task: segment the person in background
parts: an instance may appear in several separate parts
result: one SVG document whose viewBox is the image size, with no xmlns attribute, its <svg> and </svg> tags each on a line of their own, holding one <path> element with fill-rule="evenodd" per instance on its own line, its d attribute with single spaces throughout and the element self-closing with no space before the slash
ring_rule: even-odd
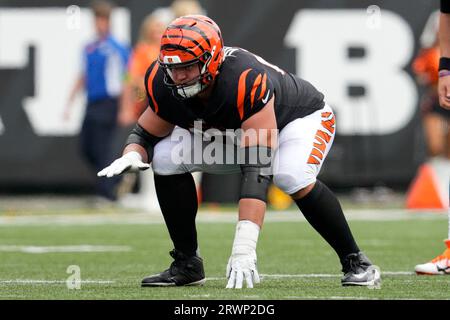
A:
<svg viewBox="0 0 450 320">
<path fill-rule="evenodd" d="M 422 37 L 422 44 L 423 46 L 416 57 L 413 62 L 413 70 L 416 75 L 418 83 L 424 86 L 425 90 L 420 103 L 420 108 L 428 150 L 428 154 L 430 158 L 439 157 L 445 157 L 450 160 L 450 148 L 449 150 L 450 135 L 448 131 L 448 126 L 450 122 L 450 111 L 439 106 L 438 86 L 439 74 L 439 61 L 440 53 L 438 37 L 438 32 L 439 16 L 437 12 L 431 15 L 425 31 Z"/>
<path fill-rule="evenodd" d="M 196 0 L 177 0 L 173 1 L 170 7 L 174 15 L 174 17 L 172 18 L 177 18 L 183 16 L 195 14 L 199 14 L 203 15 L 207 13 L 205 11 L 202 7 L 200 3 Z"/>
<path fill-rule="evenodd" d="M 97 171 L 109 163 L 116 156 L 113 152 L 113 143 L 117 125 L 119 105 L 129 54 L 129 50 L 126 45 L 122 44 L 113 37 L 110 32 L 110 19 L 113 8 L 112 3 L 105 1 L 95 1 L 91 5 L 95 18 L 96 39 L 86 45 L 83 51 L 83 68 L 71 91 L 64 113 L 66 121 L 70 116 L 72 104 L 77 94 L 84 90 L 87 96 L 87 105 L 79 138 L 80 140 L 81 153 L 93 170 Z M 113 201 L 117 200 L 116 188 L 120 179 L 96 179 L 96 193 L 102 200 Z"/>
<path fill-rule="evenodd" d="M 450 2 L 447 0 L 441 0 L 441 9 L 439 29 L 439 38 L 440 42 L 441 56 L 439 66 L 439 78 L 438 89 L 440 101 L 441 106 L 446 109 L 450 109 Z"/>
<path fill-rule="evenodd" d="M 433 58 L 434 78 L 435 85 L 433 89 L 435 91 L 437 82 L 437 94 L 434 95 L 433 109 L 438 113 L 443 114 L 443 119 L 445 118 L 447 129 L 447 144 L 443 146 L 443 153 L 450 159 L 450 132 L 449 126 L 450 112 L 450 1 L 446 0 L 441 0 L 441 7 L 439 27 L 439 44 L 440 50 L 439 55 L 435 53 Z M 446 246 L 446 250 L 444 252 L 428 262 L 414 266 L 417 274 L 438 275 L 450 275 L 450 209 L 448 209 L 448 233 L 447 238 L 444 242 Z M 438 124 L 434 130 L 440 130 Z M 437 102 L 436 99 L 439 99 L 440 109 Z M 436 61 L 439 62 L 436 70 Z"/>
<path fill-rule="evenodd" d="M 127 80 L 124 88 L 123 95 L 119 116 L 119 123 L 123 126 L 128 126 L 135 123 L 147 105 L 144 81 L 145 73 L 151 63 L 157 59 L 159 52 L 160 40 L 166 26 L 172 20 L 167 20 L 167 15 L 158 10 L 146 16 L 140 27 L 139 39 L 131 54 L 128 66 Z"/>
<path fill-rule="evenodd" d="M 145 93 L 144 79 L 147 68 L 156 60 L 159 53 L 160 40 L 166 26 L 171 20 L 173 16 L 172 11 L 167 8 L 159 8 L 146 16 L 141 24 L 138 41 L 132 51 L 128 65 L 127 78 L 123 90 L 123 96 L 120 105 L 118 121 L 121 126 L 127 128 L 135 124 L 147 106 L 146 91 Z M 148 199 L 140 201 L 134 196 L 130 198 L 130 193 L 138 191 L 147 195 L 146 190 L 153 191 L 153 178 L 149 177 L 148 181 L 140 179 L 139 173 L 126 173 L 123 177 L 118 189 L 118 193 L 121 200 L 121 204 L 126 207 L 145 207 L 154 210 L 158 209 L 155 205 L 158 200 L 145 197 Z"/>
<path fill-rule="evenodd" d="M 146 71 L 152 62 L 156 60 L 159 54 L 161 37 L 167 26 L 171 21 L 177 17 L 193 14 L 203 14 L 205 11 L 197 0 L 176 0 L 168 7 L 163 7 L 155 9 L 152 13 L 146 16 L 141 24 L 139 38 L 130 57 L 127 79 L 123 92 L 123 98 L 120 105 L 119 120 L 120 126 L 127 127 L 135 124 L 140 116 L 144 111 L 148 104 L 145 89 L 144 80 Z M 152 210 L 159 210 L 155 196 L 153 176 L 147 173 L 143 176 L 138 173 L 129 172 L 123 175 L 122 182 L 119 187 L 119 193 L 122 199 L 122 204 L 126 207 L 133 207 L 146 208 Z M 200 190 L 201 177 L 201 173 L 195 173 L 194 178 L 198 189 Z M 127 196 L 135 190 L 139 190 L 139 197 Z"/>
<path fill-rule="evenodd" d="M 175 0 L 170 7 L 159 8 L 155 10 L 145 18 L 141 25 L 140 30 L 139 39 L 133 50 L 129 61 L 127 82 L 124 87 L 124 94 L 119 113 L 119 123 L 123 126 L 127 126 L 135 124 L 147 105 L 144 81 L 145 74 L 151 63 L 157 59 L 159 53 L 161 37 L 167 25 L 175 18 L 191 14 L 204 14 L 204 10 L 197 0 Z"/>
</svg>

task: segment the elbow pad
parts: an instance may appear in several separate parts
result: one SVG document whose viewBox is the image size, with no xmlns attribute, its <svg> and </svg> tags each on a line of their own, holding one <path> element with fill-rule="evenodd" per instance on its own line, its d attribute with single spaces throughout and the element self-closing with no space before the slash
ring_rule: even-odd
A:
<svg viewBox="0 0 450 320">
<path fill-rule="evenodd" d="M 148 162 L 150 163 L 153 157 L 154 147 L 157 143 L 163 139 L 163 137 L 158 137 L 151 134 L 143 128 L 137 123 L 128 137 L 125 146 L 132 144 L 137 144 L 141 146 L 146 150 L 148 157 Z"/>
</svg>

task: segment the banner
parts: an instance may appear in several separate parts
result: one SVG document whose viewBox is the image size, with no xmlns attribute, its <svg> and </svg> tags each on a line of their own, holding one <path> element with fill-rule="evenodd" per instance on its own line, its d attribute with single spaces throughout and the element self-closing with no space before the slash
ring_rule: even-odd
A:
<svg viewBox="0 0 450 320">
<path fill-rule="evenodd" d="M 221 27 L 225 45 L 243 47 L 285 70 L 296 74 L 316 86 L 336 113 L 337 135 L 334 144 L 322 169 L 320 177 L 332 187 L 345 187 L 381 185 L 407 187 L 426 155 L 418 107 L 421 92 L 411 71 L 411 63 L 420 48 L 419 40 L 429 16 L 440 6 L 438 0 L 415 2 L 405 0 L 375 1 L 341 1 L 251 0 L 245 1 L 229 0 L 225 1 L 200 1 L 206 11 Z M 0 1 L 0 150 L 0 192 L 11 192 L 23 190 L 36 191 L 86 190 L 91 188 L 95 177 L 81 158 L 77 141 L 84 110 L 84 98 L 80 97 L 75 104 L 73 117 L 67 122 L 63 121 L 62 114 L 71 87 L 80 71 L 82 46 L 93 36 L 93 23 L 88 0 L 73 4 L 68 1 L 21 2 Z M 118 6 L 113 15 L 113 33 L 124 42 L 135 43 L 142 18 L 158 7 L 170 5 L 170 1 L 115 1 Z M 223 187 L 223 177 L 204 177 L 209 189 L 203 193 L 204 200 L 214 199 L 215 188 Z M 117 140 L 118 155 L 127 133 L 121 132 Z M 227 177 L 225 185 L 237 185 L 239 178 Z"/>
</svg>

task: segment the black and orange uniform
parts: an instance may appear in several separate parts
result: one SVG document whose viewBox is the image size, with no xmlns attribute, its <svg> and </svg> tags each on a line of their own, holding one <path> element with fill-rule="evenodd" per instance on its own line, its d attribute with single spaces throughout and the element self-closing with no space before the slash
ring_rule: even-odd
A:
<svg viewBox="0 0 450 320">
<path fill-rule="evenodd" d="M 163 120 L 188 130 L 194 127 L 196 121 L 202 121 L 203 129 L 215 128 L 219 130 L 240 129 L 245 121 L 260 111 L 273 99 L 277 127 L 281 132 L 289 123 L 316 113 L 317 118 L 309 117 L 308 121 L 324 126 L 319 110 L 329 109 L 328 116 L 332 115 L 331 109 L 325 104 L 323 94 L 308 82 L 273 65 L 243 49 L 232 47 L 224 47 L 220 29 L 212 19 L 198 14 L 177 18 L 167 28 L 162 37 L 158 61 L 153 63 L 146 72 L 145 83 L 150 108 Z M 163 216 L 176 251 L 196 260 L 198 246 L 195 220 L 198 208 L 197 196 L 194 181 L 189 170 L 170 170 L 158 172 L 158 161 L 153 160 L 155 188 Z M 334 249 L 340 258 L 346 278 L 346 283 L 350 282 L 355 266 L 361 266 L 361 270 L 366 270 L 371 262 L 364 262 L 346 221 L 338 200 L 324 184 L 317 180 L 306 185 L 298 184 L 300 189 L 310 186 L 308 193 L 300 198 L 296 194 L 299 189 L 292 191 L 296 204 L 309 222 Z M 259 163 L 244 163 L 240 165 L 242 175 L 240 199 L 255 199 L 265 202 L 270 178 L 262 174 L 263 166 Z M 200 68 L 198 77 L 182 83 L 173 80 L 173 73 L 176 68 L 186 68 L 194 66 Z M 174 281 L 170 269 L 158 275 L 143 279 L 143 286 L 162 285 L 173 285 Z M 299 169 L 291 172 L 298 177 L 303 177 L 310 166 L 318 166 L 308 162 L 307 153 L 303 164 L 296 157 L 285 156 Z M 279 184 L 283 180 L 293 185 L 289 172 L 273 173 Z M 161 148 L 155 149 L 155 160 L 158 152 L 165 158 L 165 152 L 170 153 L 171 145 L 161 142 Z M 291 147 L 299 149 L 306 143 L 296 138 Z M 209 90 L 207 100 L 201 100 L 197 95 L 205 89 Z M 312 138 L 307 152 L 319 145 Z M 188 279 L 177 284 L 193 283 L 193 278 Z M 199 281 L 205 277 L 203 273 L 194 279 Z M 315 129 L 310 132 L 305 130 L 304 134 L 317 134 Z M 256 146 L 261 149 L 272 150 L 268 147 Z M 322 145 L 329 141 L 325 138 Z M 141 136 L 152 136 L 148 133 Z"/>
<path fill-rule="evenodd" d="M 165 74 L 156 61 L 151 65 L 147 71 L 145 79 L 149 105 L 158 116 L 171 123 L 186 129 L 194 127 L 194 121 L 203 121 L 203 129 L 216 128 L 220 130 L 229 129 L 238 129 L 244 121 L 262 109 L 275 94 L 275 111 L 278 129 L 280 130 L 293 120 L 306 116 L 324 107 L 324 96 L 308 82 L 292 74 L 285 72 L 277 67 L 269 64 L 261 58 L 243 49 L 238 48 L 224 47 L 224 59 L 214 83 L 211 95 L 206 106 L 196 97 L 185 99 L 178 99 L 172 88 L 167 87 L 164 82 Z"/>
</svg>

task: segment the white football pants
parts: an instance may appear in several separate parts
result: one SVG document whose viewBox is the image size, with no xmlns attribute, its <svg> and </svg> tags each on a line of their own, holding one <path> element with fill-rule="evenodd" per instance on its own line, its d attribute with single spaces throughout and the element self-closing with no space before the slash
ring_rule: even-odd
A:
<svg viewBox="0 0 450 320">
<path fill-rule="evenodd" d="M 324 108 L 313 113 L 303 118 L 295 119 L 283 128 L 278 136 L 278 145 L 274 154 L 272 170 L 274 184 L 288 194 L 292 194 L 315 182 L 324 161 L 333 143 L 336 128 L 335 119 L 332 109 L 326 104 Z M 240 166 L 237 162 L 227 164 L 224 160 L 219 163 L 211 163 L 201 158 L 206 150 L 209 154 L 212 148 L 223 150 L 222 159 L 232 159 L 234 155 L 229 153 L 237 152 L 232 142 L 228 145 L 222 141 L 218 141 L 198 143 L 202 138 L 198 135 L 196 142 L 194 138 L 197 134 L 176 126 L 171 135 L 162 140 L 155 146 L 152 167 L 155 173 L 161 175 L 170 175 L 191 172 L 202 172 L 220 174 L 235 173 L 240 172 Z M 180 150 L 183 150 L 182 158 L 186 161 L 180 161 Z"/>
</svg>

